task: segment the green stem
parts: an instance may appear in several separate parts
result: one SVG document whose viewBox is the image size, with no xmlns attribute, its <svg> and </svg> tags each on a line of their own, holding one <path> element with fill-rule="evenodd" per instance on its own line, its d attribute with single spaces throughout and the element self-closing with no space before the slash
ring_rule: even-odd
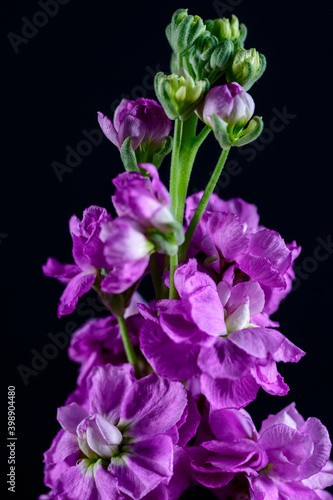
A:
<svg viewBox="0 0 333 500">
<path fill-rule="evenodd" d="M 183 135 L 179 160 L 179 165 L 178 172 L 179 170 L 178 183 L 178 193 L 175 213 L 177 221 L 182 224 L 183 222 L 184 210 L 188 187 L 193 166 L 198 150 L 202 143 L 209 133 L 211 129 L 207 125 L 197 136 L 195 136 L 198 118 L 194 113 L 188 120 L 184 122 Z"/>
<path fill-rule="evenodd" d="M 210 127 L 206 125 L 197 136 L 195 140 L 195 144 L 194 147 L 198 150 L 202 143 L 208 135 L 212 129 Z"/>
<path fill-rule="evenodd" d="M 193 113 L 184 123 L 181 133 L 177 127 L 181 127 L 176 119 L 174 138 L 174 148 L 171 166 L 170 181 L 170 192 L 173 203 L 173 207 L 176 220 L 181 224 L 183 224 L 184 209 L 190 177 L 195 158 L 199 148 L 211 129 L 207 125 L 196 137 L 196 132 L 198 117 Z M 170 284 L 169 299 L 178 299 L 178 294 L 174 284 L 174 274 L 178 266 L 178 255 L 175 255 L 170 258 Z"/>
<path fill-rule="evenodd" d="M 183 126 L 183 122 L 176 118 L 174 128 L 174 134 L 172 154 L 171 160 L 170 177 L 170 194 L 174 211 L 176 206 L 178 193 L 178 169 L 179 155 L 181 143 Z"/>
<path fill-rule="evenodd" d="M 128 361 L 134 366 L 135 374 L 138 379 L 140 375 L 137 359 L 129 336 L 129 335 L 127 327 L 125 320 L 123 316 L 117 316 L 117 318 L 121 335 L 125 350 Z"/>
<path fill-rule="evenodd" d="M 210 197 L 213 192 L 221 174 L 223 168 L 225 164 L 229 151 L 229 149 L 224 149 L 221 154 L 211 177 L 208 183 L 194 215 L 188 228 L 185 235 L 185 240 L 180 248 L 179 253 L 179 261 L 185 260 L 188 248 L 191 240 L 197 227 L 204 212 L 209 201 Z"/>
<path fill-rule="evenodd" d="M 179 157 L 178 172 L 178 178 L 177 199 L 175 207 L 175 214 L 176 220 L 182 224 L 183 220 L 183 215 L 186 196 L 189 181 L 194 161 L 197 151 L 194 142 L 195 133 L 198 119 L 194 113 L 184 122 L 181 148 Z"/>
</svg>

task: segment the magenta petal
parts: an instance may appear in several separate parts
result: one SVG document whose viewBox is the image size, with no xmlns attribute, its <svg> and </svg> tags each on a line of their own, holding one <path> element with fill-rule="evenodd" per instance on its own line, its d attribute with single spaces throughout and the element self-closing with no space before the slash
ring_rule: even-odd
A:
<svg viewBox="0 0 333 500">
<path fill-rule="evenodd" d="M 283 239 L 277 232 L 268 229 L 264 229 L 253 234 L 249 235 L 249 244 L 248 251 L 253 255 L 268 258 L 273 268 L 283 275 L 287 271 L 290 266 L 292 257 L 292 253 L 287 247 Z"/>
<path fill-rule="evenodd" d="M 119 422 L 120 409 L 124 396 L 133 383 L 134 379 L 133 365 L 127 364 L 116 367 L 109 364 L 101 367 L 94 367 L 92 372 L 88 379 L 90 387 L 89 393 L 90 396 L 89 401 L 90 403 L 89 414 L 97 413 L 106 417 L 109 421 L 115 425 Z M 112 387 L 112 392 L 109 388 Z"/>
<path fill-rule="evenodd" d="M 278 485 L 269 477 L 265 473 L 261 473 L 258 477 L 254 477 L 250 476 L 248 479 L 250 484 L 250 491 L 251 499 L 256 500 L 290 500 L 279 496 Z"/>
<path fill-rule="evenodd" d="M 311 457 L 302 464 L 299 471 L 299 475 L 298 479 L 305 479 L 319 472 L 326 464 L 329 459 L 332 446 L 328 432 L 325 426 L 321 423 L 319 419 L 311 417 L 299 428 L 299 431 L 310 437 L 314 445 L 314 449 Z"/>
<path fill-rule="evenodd" d="M 94 266 L 92 265 L 90 257 L 87 252 L 87 247 L 85 242 L 74 234 L 72 234 L 73 246 L 72 252 L 75 263 L 79 266 L 81 270 L 87 272 L 87 273 L 92 272 L 95 270 Z"/>
<path fill-rule="evenodd" d="M 120 493 L 118 487 L 118 482 L 116 478 L 107 471 L 104 468 L 98 461 L 94 467 L 94 477 L 96 485 L 97 490 L 99 495 L 97 500 L 123 500 L 124 498 Z M 84 500 L 84 497 L 80 499 Z"/>
<path fill-rule="evenodd" d="M 188 404 L 187 409 L 187 414 L 185 422 L 179 427 L 179 437 L 178 446 L 185 446 L 191 438 L 195 436 L 196 432 L 201 420 L 201 416 L 198 410 L 196 402 L 189 391 L 187 393 Z"/>
<path fill-rule="evenodd" d="M 81 272 L 71 279 L 68 284 L 60 298 L 60 302 L 58 308 L 58 317 L 72 313 L 75 309 L 79 298 L 90 290 L 95 281 L 96 277 L 96 273 L 88 274 Z"/>
<path fill-rule="evenodd" d="M 281 344 L 279 348 L 273 355 L 273 359 L 277 362 L 281 361 L 284 362 L 292 362 L 297 363 L 306 353 L 302 350 L 296 346 L 290 341 L 284 337 Z"/>
<path fill-rule="evenodd" d="M 121 265 L 115 267 L 109 272 L 107 276 L 103 278 L 101 286 L 102 291 L 106 293 L 113 294 L 121 293 L 127 290 L 139 280 L 144 274 L 149 263 L 149 256 L 148 256 L 136 261 L 126 262 Z"/>
<path fill-rule="evenodd" d="M 182 290 L 184 287 L 187 280 L 197 272 L 197 260 L 192 258 L 185 264 L 177 268 L 175 272 L 174 279 L 174 283 L 177 290 L 181 297 L 182 294 Z"/>
<path fill-rule="evenodd" d="M 224 472 L 244 472 L 248 474 L 256 474 L 255 471 L 263 468 L 268 464 L 268 459 L 264 449 L 260 447 L 257 443 L 248 438 L 245 438 L 231 442 L 211 441 L 201 443 L 201 446 L 213 453 L 209 461 L 215 467 Z"/>
<path fill-rule="evenodd" d="M 170 481 L 166 487 L 168 493 L 167 500 L 179 500 L 182 494 L 190 485 L 191 478 L 190 471 L 189 457 L 187 452 L 179 446 L 174 446 L 174 452 L 173 473 L 172 477 Z M 160 500 L 160 497 L 155 497 L 155 499 L 152 498 L 151 500 L 155 500 L 157 498 Z"/>
<path fill-rule="evenodd" d="M 173 451 L 173 445 L 170 437 L 163 435 L 159 435 L 134 443 L 131 447 L 131 453 L 127 453 L 121 458 L 112 458 L 108 470 L 117 477 L 120 491 L 134 499 L 141 499 L 145 495 L 162 483 L 166 484 L 172 475 Z"/>
<path fill-rule="evenodd" d="M 84 459 L 76 465 L 66 470 L 59 478 L 55 485 L 54 489 L 55 493 L 61 495 L 61 497 L 70 500 L 82 500 L 83 498 L 86 500 L 99 500 L 99 497 L 94 478 L 94 466 L 90 464 L 89 460 Z"/>
<path fill-rule="evenodd" d="M 105 243 L 104 250 L 105 259 L 109 266 L 118 266 L 129 261 L 135 262 L 147 256 L 152 249 L 152 245 L 143 234 L 141 225 L 140 225 L 128 216 L 123 216 L 102 224 L 102 227 L 100 235 L 101 240 Z"/>
<path fill-rule="evenodd" d="M 44 275 L 50 277 L 57 278 L 61 283 L 66 284 L 74 277 L 82 271 L 76 264 L 64 264 L 60 263 L 57 259 L 53 258 L 48 258 L 46 264 L 42 266 L 42 268 Z"/>
<path fill-rule="evenodd" d="M 136 117 L 128 114 L 125 119 L 120 123 L 118 131 L 118 140 L 121 147 L 127 137 L 131 137 L 131 148 L 134 150 L 138 148 L 144 138 L 145 134 L 145 127 L 142 121 Z"/>
<path fill-rule="evenodd" d="M 53 464 L 58 463 L 64 460 L 69 456 L 79 451 L 79 447 L 76 434 L 75 436 L 61 429 L 57 434 L 54 439 L 52 443 L 50 448 L 44 454 L 44 462 L 47 464 Z"/>
<path fill-rule="evenodd" d="M 268 355 L 276 352 L 279 348 L 284 338 L 284 336 L 278 331 L 270 329 L 256 327 L 258 328 L 248 328 L 230 333 L 228 337 L 229 341 L 240 349 L 241 349 L 249 355 L 258 358 L 266 359 Z"/>
<path fill-rule="evenodd" d="M 144 496 L 144 500 L 157 500 L 155 499 L 162 500 L 170 500 L 170 496 L 169 498 L 168 492 L 165 485 L 161 483 L 154 489 L 148 493 Z M 176 497 L 175 500 L 178 500 L 179 497 Z M 126 497 L 127 500 L 130 497 Z"/>
<path fill-rule="evenodd" d="M 145 357 L 157 373 L 172 380 L 186 380 L 200 373 L 197 364 L 197 358 L 199 350 L 199 346 L 183 343 L 176 343 L 166 335 L 158 324 L 147 319 L 143 325 L 140 332 L 140 347 Z"/>
<path fill-rule="evenodd" d="M 215 454 L 200 446 L 187 447 L 189 448 L 187 450 L 190 456 L 191 473 L 193 478 L 195 479 L 200 483 L 209 488 L 218 488 L 226 485 L 232 480 L 235 474 L 228 472 L 223 472 L 211 464 L 210 459 Z"/>
<path fill-rule="evenodd" d="M 209 336 L 200 330 L 197 325 L 192 322 L 188 316 L 189 311 L 185 310 L 188 308 L 182 306 L 182 302 L 178 300 L 166 299 L 158 302 L 156 307 L 159 313 L 159 322 L 164 332 L 176 343 L 185 343 L 192 346 L 207 345 L 212 345 L 214 338 Z"/>
<path fill-rule="evenodd" d="M 252 439 L 253 435 L 256 436 L 254 425 L 249 415 L 243 410 L 228 409 L 222 410 L 217 410 L 211 407 L 209 417 L 209 424 L 216 438 L 222 441 L 229 441 L 229 442 L 245 438 Z"/>
<path fill-rule="evenodd" d="M 245 298 L 249 297 L 249 303 L 250 315 L 251 317 L 257 314 L 262 312 L 265 304 L 265 296 L 263 291 L 258 282 L 242 282 L 244 283 L 239 283 L 232 287 L 230 297 L 227 303 L 227 310 L 229 315 L 238 307 L 242 304 Z"/>
<path fill-rule="evenodd" d="M 323 467 L 321 471 L 302 481 L 302 483 L 311 488 L 317 490 L 323 489 L 333 485 L 333 463 L 330 459 L 324 467 Z"/>
<path fill-rule="evenodd" d="M 98 116 L 98 122 L 104 134 L 113 144 L 119 148 L 120 148 L 117 131 L 116 130 L 112 122 L 107 116 L 100 112 L 97 112 Z"/>
<path fill-rule="evenodd" d="M 192 318 L 195 323 L 201 330 L 210 335 L 217 336 L 222 335 L 226 333 L 226 326 L 224 320 L 224 311 L 216 289 L 214 290 L 211 286 L 207 286 L 192 293 L 187 300 L 191 307 L 190 313 Z"/>
<path fill-rule="evenodd" d="M 60 407 L 57 411 L 57 419 L 63 428 L 65 430 L 76 437 L 76 430 L 78 425 L 84 418 L 88 416 L 87 410 L 80 406 L 75 403 L 71 403 L 70 405 Z"/>
<path fill-rule="evenodd" d="M 239 268 L 245 273 L 250 276 L 253 280 L 257 281 L 261 284 L 266 285 L 273 287 L 279 287 L 285 290 L 286 286 L 286 282 L 283 276 L 277 270 L 273 268 L 270 262 L 267 258 L 263 257 L 256 256 L 246 253 L 236 258 L 236 261 Z"/>
<path fill-rule="evenodd" d="M 152 180 L 151 185 L 152 194 L 161 202 L 165 205 L 169 206 L 171 205 L 170 196 L 168 191 L 164 185 L 160 180 L 157 168 L 153 164 L 147 163 L 141 163 L 138 167 L 145 169 L 149 174 Z"/>
<path fill-rule="evenodd" d="M 257 383 L 269 394 L 282 396 L 287 394 L 289 390 L 288 385 L 284 381 L 283 377 L 278 373 L 277 369 L 276 364 L 273 360 L 269 360 L 265 366 L 260 366 L 258 365 L 252 368 L 251 372 Z"/>
<path fill-rule="evenodd" d="M 283 424 L 277 424 L 263 432 L 258 442 L 267 452 L 270 463 L 274 463 L 274 472 L 270 473 L 276 477 L 280 477 L 284 480 L 296 480 L 299 473 L 299 466 L 313 454 L 313 443 L 310 437 L 302 433 Z"/>
<path fill-rule="evenodd" d="M 178 422 L 182 415 L 187 403 L 186 391 L 184 387 L 181 383 L 168 380 L 153 373 L 135 382 L 127 392 L 123 400 L 121 410 L 121 418 L 130 423 L 129 432 L 136 436 L 154 435 L 162 433 L 169 429 Z"/>
<path fill-rule="evenodd" d="M 222 379 L 215 379 L 206 374 L 201 375 L 200 380 L 202 392 L 207 398 L 210 403 L 218 409 L 225 408 L 235 408 L 239 409 L 244 407 L 256 398 L 259 387 L 253 376 L 248 373 L 238 380 Z"/>
<path fill-rule="evenodd" d="M 278 485 L 279 494 L 279 498 L 287 499 L 291 499 L 312 500 L 319 500 L 321 497 L 317 493 L 300 482 L 280 482 Z"/>
<path fill-rule="evenodd" d="M 127 114 L 131 109 L 134 101 L 129 100 L 125 98 L 121 100 L 114 113 L 114 118 L 113 116 L 114 122 L 114 126 L 117 131 L 119 130 L 120 124 L 121 122 Z"/>
<path fill-rule="evenodd" d="M 303 417 L 299 413 L 296 409 L 294 401 L 286 407 L 275 415 L 270 414 L 267 419 L 263 420 L 261 425 L 260 434 L 261 434 L 267 429 L 273 426 L 273 425 L 282 423 L 296 429 L 303 425 L 305 421 Z"/>
<path fill-rule="evenodd" d="M 254 365 L 254 359 L 236 346 L 226 338 L 217 338 L 212 347 L 202 347 L 198 359 L 198 365 L 203 372 L 214 378 L 238 379 Z"/>
<path fill-rule="evenodd" d="M 208 223 L 208 229 L 211 238 L 225 259 L 229 262 L 235 261 L 237 256 L 246 250 L 248 243 L 248 238 L 245 234 L 243 225 L 234 214 L 230 214 L 215 212 L 213 212 L 209 218 Z M 217 232 L 216 228 L 220 229 Z"/>
</svg>

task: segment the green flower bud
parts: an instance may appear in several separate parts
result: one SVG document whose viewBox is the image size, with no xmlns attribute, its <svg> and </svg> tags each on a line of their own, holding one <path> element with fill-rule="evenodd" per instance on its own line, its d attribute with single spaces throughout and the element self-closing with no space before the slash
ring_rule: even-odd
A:
<svg viewBox="0 0 333 500">
<path fill-rule="evenodd" d="M 210 59 L 210 65 L 212 69 L 218 69 L 224 72 L 227 67 L 234 50 L 234 44 L 230 39 L 226 38 L 223 42 L 218 45 L 212 52 Z"/>
<path fill-rule="evenodd" d="M 254 48 L 247 50 L 240 48 L 236 53 L 233 61 L 231 65 L 228 69 L 226 77 L 228 82 L 237 82 L 247 91 L 262 75 L 266 67 L 266 60 L 263 54 L 259 54 Z"/>
<path fill-rule="evenodd" d="M 238 47 L 242 47 L 247 35 L 247 29 L 245 25 L 241 24 L 240 26 L 238 18 L 234 15 L 232 15 L 230 20 L 226 18 L 221 18 L 213 20 L 209 20 L 205 21 L 206 29 L 221 42 L 226 39 L 232 40 Z"/>
<path fill-rule="evenodd" d="M 226 38 L 233 40 L 237 40 L 240 36 L 241 32 L 240 31 L 239 22 L 238 18 L 232 14 L 231 21 L 226 18 L 211 20 L 205 22 L 207 28 L 213 35 L 217 37 L 220 42 Z"/>
<path fill-rule="evenodd" d="M 187 9 L 179 9 L 173 14 L 171 22 L 166 29 L 166 36 L 172 48 L 175 53 L 181 53 L 192 46 L 195 41 L 206 28 L 202 19 L 198 16 L 187 15 Z"/>
<path fill-rule="evenodd" d="M 181 68 L 177 74 L 165 75 L 161 72 L 156 75 L 155 80 L 155 91 L 158 98 L 163 107 L 165 112 L 170 119 L 180 118 L 180 120 L 185 121 L 193 112 L 209 90 L 209 84 L 208 80 L 200 80 L 197 84 L 184 68 Z"/>
<path fill-rule="evenodd" d="M 201 80 L 208 77 L 212 70 L 210 63 L 211 54 L 218 44 L 217 38 L 207 31 L 206 31 L 200 35 L 193 46 L 183 55 L 183 65 L 188 72 L 196 81 Z"/>
</svg>

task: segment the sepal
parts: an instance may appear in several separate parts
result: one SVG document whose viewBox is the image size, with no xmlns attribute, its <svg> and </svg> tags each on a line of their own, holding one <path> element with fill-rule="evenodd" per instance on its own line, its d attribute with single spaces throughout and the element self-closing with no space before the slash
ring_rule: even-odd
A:
<svg viewBox="0 0 333 500">
<path fill-rule="evenodd" d="M 234 141 L 233 146 L 239 147 L 247 144 L 257 139 L 261 133 L 263 129 L 263 121 L 261 117 L 257 116 L 254 116 L 248 125 L 238 136 Z"/>
<path fill-rule="evenodd" d="M 218 39 L 208 31 L 204 31 L 196 41 L 196 42 L 183 57 L 183 65 L 190 75 L 197 81 L 208 77 L 212 71 L 210 64 L 210 59 L 213 51 L 219 44 Z"/>
<path fill-rule="evenodd" d="M 210 65 L 213 70 L 217 69 L 223 72 L 227 67 L 234 50 L 234 45 L 231 40 L 226 38 L 223 42 L 218 45 L 212 52 L 210 59 Z"/>
<path fill-rule="evenodd" d="M 236 45 L 241 48 L 243 48 L 247 35 L 248 31 L 246 25 L 242 23 L 239 28 L 240 30 L 240 34 L 237 40 L 235 40 L 235 45 Z"/>
<path fill-rule="evenodd" d="M 238 129 L 235 127 L 232 129 L 222 120 L 215 114 L 213 115 L 214 123 L 214 134 L 222 149 L 227 149 L 231 147 L 231 146 L 240 147 L 256 140 L 261 133 L 263 129 L 263 122 L 262 118 L 257 116 L 253 117 L 245 128 Z"/>
<path fill-rule="evenodd" d="M 178 251 L 178 247 L 183 243 L 184 239 L 184 232 L 181 224 L 175 221 L 168 224 L 170 231 L 169 233 L 163 233 L 155 229 L 149 229 L 147 235 L 150 241 L 154 244 L 156 252 L 159 252 L 171 256 L 176 255 Z"/>
<path fill-rule="evenodd" d="M 123 143 L 120 154 L 121 158 L 122 161 L 126 171 L 138 171 L 137 162 L 137 161 L 135 153 L 131 147 L 131 137 L 127 137 Z"/>
<path fill-rule="evenodd" d="M 172 148 L 172 137 L 168 136 L 165 140 L 161 145 L 161 146 L 152 156 L 152 158 L 151 163 L 157 167 L 155 168 L 159 168 L 164 158 L 171 152 Z"/>
<path fill-rule="evenodd" d="M 222 149 L 229 149 L 232 145 L 232 143 L 229 137 L 225 123 L 220 119 L 218 117 L 216 114 L 213 114 L 214 125 L 214 129 L 213 129 L 215 137 L 219 143 Z"/>
<path fill-rule="evenodd" d="M 187 15 L 188 9 L 179 9 L 173 14 L 171 22 L 166 29 L 166 36 L 174 52 L 178 54 L 181 53 L 192 46 L 195 41 L 206 28 L 202 19 L 199 16 Z"/>
</svg>

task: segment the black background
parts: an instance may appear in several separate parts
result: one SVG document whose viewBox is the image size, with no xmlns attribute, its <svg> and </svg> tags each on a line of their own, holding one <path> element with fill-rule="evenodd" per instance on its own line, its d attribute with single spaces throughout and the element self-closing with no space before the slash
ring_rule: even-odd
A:
<svg viewBox="0 0 333 500">
<path fill-rule="evenodd" d="M 230 157 L 239 163 L 240 174 L 224 178 L 218 194 L 225 198 L 240 196 L 258 206 L 262 224 L 280 232 L 287 242 L 296 239 L 303 249 L 298 261 L 303 277 L 275 316 L 281 325 L 280 330 L 308 354 L 296 365 L 280 365 L 279 369 L 292 389 L 284 398 L 270 396 L 262 391 L 249 409 L 257 425 L 269 413 L 275 413 L 294 400 L 303 417 L 317 416 L 333 432 L 331 405 L 333 375 L 332 356 L 332 256 L 327 253 L 327 260 L 313 262 L 318 237 L 327 242 L 332 237 L 331 142 L 331 23 L 329 2 L 274 2 L 263 0 L 227 0 L 216 9 L 213 2 L 141 2 L 71 1 L 60 6 L 58 14 L 15 52 L 7 36 L 9 31 L 22 36 L 23 15 L 30 21 L 41 8 L 36 1 L 12 1 L 1 4 L 2 128 L 1 205 L 0 233 L 2 338 L 4 343 L 1 398 L 5 405 L 8 385 L 16 386 L 17 430 L 16 455 L 16 498 L 34 499 L 44 491 L 42 455 L 57 432 L 56 410 L 75 387 L 77 366 L 68 360 L 65 348 L 41 370 L 28 378 L 28 385 L 24 385 L 16 367 L 20 364 L 30 368 L 34 349 L 40 353 L 50 341 L 48 334 L 62 333 L 70 321 L 81 325 L 89 316 L 75 314 L 58 320 L 56 316 L 57 303 L 63 288 L 57 281 L 43 276 L 41 268 L 49 255 L 71 263 L 71 241 L 67 222 L 74 212 L 81 218 L 83 209 L 94 203 L 111 210 L 112 179 L 122 168 L 117 149 L 105 139 L 59 182 L 51 164 L 55 161 L 65 163 L 66 145 L 75 148 L 85 138 L 82 132 L 98 128 L 95 111 L 99 110 L 111 117 L 116 104 L 121 98 L 154 97 L 151 73 L 161 70 L 168 73 L 170 50 L 163 32 L 173 12 L 181 6 L 205 19 L 236 14 L 249 30 L 246 48 L 255 47 L 266 55 L 268 64 L 265 74 L 250 91 L 256 102 L 256 113 L 262 116 L 267 129 L 251 162 L 249 153 L 232 150 Z M 211 136 L 198 156 L 189 192 L 203 188 L 219 154 L 219 146 Z M 280 132 L 269 131 L 274 110 L 282 111 L 294 115 Z M 8 467 L 6 462 L 1 469 L 5 498 Z M 160 171 L 166 182 L 168 160 Z M 6 437 L 6 421 L 2 419 L 1 435 Z M 6 444 L 3 440 L 1 454 L 7 458 Z"/>
</svg>

